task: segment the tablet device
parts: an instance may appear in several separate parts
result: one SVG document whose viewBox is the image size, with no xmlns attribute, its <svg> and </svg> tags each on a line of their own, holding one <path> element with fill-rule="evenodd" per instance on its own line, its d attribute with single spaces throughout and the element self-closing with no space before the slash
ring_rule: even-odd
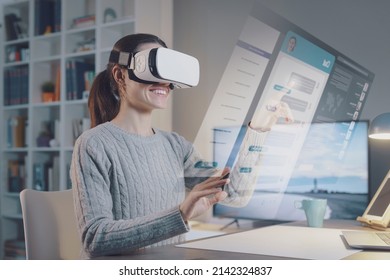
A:
<svg viewBox="0 0 390 280">
<path fill-rule="evenodd" d="M 370 202 L 362 216 L 358 216 L 357 220 L 374 228 L 381 229 L 385 229 L 389 226 L 390 218 L 390 170 L 389 170 L 378 189 L 373 197 Z"/>
</svg>

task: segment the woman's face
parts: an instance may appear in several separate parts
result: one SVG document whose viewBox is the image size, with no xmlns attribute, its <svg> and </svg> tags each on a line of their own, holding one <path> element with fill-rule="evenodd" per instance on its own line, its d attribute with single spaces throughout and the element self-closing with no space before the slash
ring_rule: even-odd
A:
<svg viewBox="0 0 390 280">
<path fill-rule="evenodd" d="M 126 69 L 123 69 L 124 74 L 125 78 L 125 86 L 126 92 L 124 93 L 124 97 L 127 104 L 131 108 L 143 111 L 151 111 L 154 109 L 163 109 L 167 107 L 168 103 L 168 99 L 170 91 L 169 83 L 143 84 L 129 79 L 128 74 Z M 154 43 L 147 43 L 139 46 L 138 51 L 140 51 L 148 49 L 161 47 L 161 45 Z"/>
</svg>

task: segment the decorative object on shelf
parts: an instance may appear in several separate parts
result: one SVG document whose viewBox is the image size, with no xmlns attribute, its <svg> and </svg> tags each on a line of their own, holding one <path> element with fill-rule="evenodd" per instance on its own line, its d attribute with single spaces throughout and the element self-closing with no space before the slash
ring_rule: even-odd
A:
<svg viewBox="0 0 390 280">
<path fill-rule="evenodd" d="M 88 39 L 78 42 L 76 48 L 74 50 L 75 53 L 86 51 L 92 51 L 94 50 L 96 45 L 95 40 L 95 38 L 92 38 Z"/>
<path fill-rule="evenodd" d="M 390 113 L 383 113 L 374 118 L 370 125 L 369 132 L 369 137 L 374 139 L 378 139 L 389 140 L 390 138 Z"/>
<path fill-rule="evenodd" d="M 4 16 L 5 27 L 6 35 L 8 41 L 19 39 L 27 38 L 28 37 L 27 32 L 27 24 L 24 22 L 22 22 L 22 19 L 14 13 L 9 13 Z"/>
<path fill-rule="evenodd" d="M 42 122 L 42 130 L 36 140 L 37 147 L 50 147 L 50 142 L 53 138 L 53 134 L 51 129 L 50 126 L 50 122 Z"/>
<path fill-rule="evenodd" d="M 104 23 L 107 23 L 115 21 L 117 19 L 117 15 L 114 9 L 110 8 L 106 8 L 108 9 L 105 9 L 104 14 Z"/>
<path fill-rule="evenodd" d="M 45 82 L 41 85 L 42 95 L 42 102 L 51 102 L 55 101 L 55 86 L 53 82 L 49 81 L 46 82 Z"/>
</svg>

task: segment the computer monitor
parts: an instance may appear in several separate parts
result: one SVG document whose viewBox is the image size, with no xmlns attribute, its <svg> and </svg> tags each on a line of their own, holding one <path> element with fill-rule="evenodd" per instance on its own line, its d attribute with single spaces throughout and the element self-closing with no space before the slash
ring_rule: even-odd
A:
<svg viewBox="0 0 390 280">
<path fill-rule="evenodd" d="M 295 121 L 293 125 L 284 125 L 280 122 L 271 130 L 266 141 L 267 152 L 263 154 L 263 159 L 254 197 L 246 208 L 227 209 L 217 204 L 214 210 L 214 215 L 246 218 L 288 220 L 296 220 L 304 217 L 302 211 L 295 211 L 297 216 L 291 214 L 292 209 L 289 201 L 304 196 L 330 196 L 327 218 L 355 218 L 363 212 L 367 204 L 368 190 L 368 171 L 367 122 L 359 122 L 362 111 L 375 75 L 370 71 L 317 38 L 256 2 L 239 37 L 194 143 L 208 141 L 210 146 L 200 151 L 207 156 L 211 149 L 213 166 L 221 167 L 234 165 L 249 123 L 271 97 L 288 104 L 293 114 Z M 329 153 L 319 157 L 315 157 L 327 149 Z M 324 174 L 329 169 L 340 172 Z M 347 176 L 347 170 L 356 172 Z M 344 196 L 339 201 L 336 196 Z M 335 210 L 347 206 L 351 208 Z M 341 187 L 345 183 L 349 188 Z M 325 155 L 334 156 L 328 159 Z M 255 203 L 257 208 L 250 207 Z M 308 173 L 304 175 L 305 167 Z M 260 205 L 264 211 L 259 211 Z"/>
<path fill-rule="evenodd" d="M 240 219 L 250 219 L 274 221 L 293 221 L 306 219 L 304 211 L 294 208 L 295 201 L 314 198 L 324 198 L 328 200 L 328 206 L 325 219 L 355 219 L 365 211 L 368 201 L 369 177 L 368 121 L 362 121 L 358 122 L 348 122 L 312 123 L 306 138 L 286 186 L 281 188 L 279 182 L 286 174 L 281 173 L 277 175 L 264 173 L 260 174 L 252 197 L 247 206 L 240 208 L 224 206 L 218 203 L 214 208 L 214 216 L 225 217 Z M 275 155 L 275 151 L 270 155 L 265 154 L 261 169 L 266 169 L 276 165 L 282 168 L 284 157 Z M 221 149 L 216 149 L 215 159 L 224 157 L 225 152 Z M 271 141 L 266 141 L 264 148 L 274 145 Z M 219 128 L 216 133 L 220 132 Z"/>
</svg>

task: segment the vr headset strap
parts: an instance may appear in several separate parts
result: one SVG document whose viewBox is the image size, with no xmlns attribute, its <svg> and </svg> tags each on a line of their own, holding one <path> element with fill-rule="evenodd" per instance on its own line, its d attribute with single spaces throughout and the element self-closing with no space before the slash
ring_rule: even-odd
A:
<svg viewBox="0 0 390 280">
<path fill-rule="evenodd" d="M 132 55 L 130 53 L 124 52 L 120 52 L 113 50 L 110 52 L 109 62 L 120 64 L 118 65 L 129 67 L 130 64 L 132 59 Z"/>
<path fill-rule="evenodd" d="M 153 84 L 157 82 L 155 82 L 143 80 L 139 78 L 135 75 L 133 70 L 134 68 L 134 58 L 132 53 L 124 52 L 120 52 L 113 50 L 110 52 L 109 62 L 114 63 L 116 63 L 122 66 L 124 66 L 128 69 L 128 73 L 129 79 L 140 83 L 147 84 Z M 175 87 L 172 83 L 168 86 L 172 89 Z"/>
<path fill-rule="evenodd" d="M 135 75 L 133 71 L 134 67 L 134 65 L 133 54 L 126 52 L 120 52 L 113 50 L 110 52 L 109 62 L 116 63 L 122 66 L 125 66 L 128 70 L 129 79 L 133 80 L 140 83 L 147 84 L 152 84 L 156 82 L 154 82 L 148 81 L 140 79 L 136 76 Z"/>
</svg>

